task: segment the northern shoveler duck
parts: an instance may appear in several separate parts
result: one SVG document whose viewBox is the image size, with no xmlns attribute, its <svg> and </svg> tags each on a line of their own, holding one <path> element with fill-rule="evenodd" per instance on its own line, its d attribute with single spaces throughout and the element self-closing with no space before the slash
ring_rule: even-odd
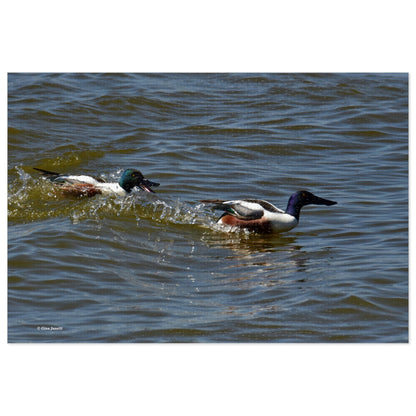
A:
<svg viewBox="0 0 416 416">
<path fill-rule="evenodd" d="M 297 191 L 289 199 L 286 211 L 279 209 L 267 201 L 251 199 L 226 201 L 222 200 L 202 200 L 201 203 L 211 204 L 215 204 L 213 208 L 225 211 L 218 221 L 219 224 L 224 224 L 235 227 L 240 227 L 259 232 L 283 232 L 291 230 L 298 225 L 301 208 L 306 205 L 313 204 L 330 206 L 338 203 L 337 202 L 318 197 L 307 191 Z"/>
<path fill-rule="evenodd" d="M 107 194 L 128 195 L 132 190 L 136 186 L 145 191 L 155 193 L 151 188 L 159 185 L 159 183 L 153 182 L 145 178 L 140 171 L 132 169 L 126 169 L 120 179 L 118 183 L 110 183 L 99 177 L 84 175 L 66 175 L 37 168 L 33 168 L 40 172 L 55 184 L 67 195 L 78 196 L 86 196 L 90 197 L 99 194 Z"/>
</svg>

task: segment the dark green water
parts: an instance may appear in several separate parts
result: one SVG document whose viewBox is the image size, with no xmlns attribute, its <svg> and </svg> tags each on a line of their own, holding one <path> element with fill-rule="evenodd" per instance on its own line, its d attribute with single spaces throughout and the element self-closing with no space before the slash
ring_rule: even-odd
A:
<svg viewBox="0 0 416 416">
<path fill-rule="evenodd" d="M 8 74 L 8 342 L 408 342 L 408 74 Z M 266 236 L 241 232 L 226 232 L 215 225 L 218 215 L 197 201 L 201 199 L 263 198 L 285 209 L 290 194 L 303 188 L 339 203 L 334 206 L 308 206 L 302 210 L 299 226 L 286 234 Z M 51 185 L 31 169 L 32 165 L 65 173 L 97 174 L 116 181 L 124 168 L 134 167 L 161 184 L 156 195 L 136 192 L 127 197 L 65 198 L 55 192 Z"/>
</svg>

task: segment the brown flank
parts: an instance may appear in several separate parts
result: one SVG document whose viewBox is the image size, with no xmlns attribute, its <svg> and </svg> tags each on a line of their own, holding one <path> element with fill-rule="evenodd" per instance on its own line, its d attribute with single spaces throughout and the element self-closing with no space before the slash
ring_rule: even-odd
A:
<svg viewBox="0 0 416 416">
<path fill-rule="evenodd" d="M 252 231 L 264 233 L 270 233 L 273 231 L 271 225 L 269 221 L 263 218 L 258 219 L 254 220 L 245 220 L 237 218 L 235 216 L 224 214 L 221 218 L 222 223 L 230 226 L 246 228 Z"/>
</svg>

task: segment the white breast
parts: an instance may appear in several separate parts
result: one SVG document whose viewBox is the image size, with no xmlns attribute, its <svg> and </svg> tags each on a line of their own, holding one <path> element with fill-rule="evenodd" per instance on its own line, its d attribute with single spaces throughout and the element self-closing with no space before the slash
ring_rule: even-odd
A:
<svg viewBox="0 0 416 416">
<path fill-rule="evenodd" d="M 106 195 L 107 194 L 115 194 L 124 196 L 128 194 L 118 183 L 101 183 L 97 182 L 96 186 L 101 190 L 102 194 Z"/>
<path fill-rule="evenodd" d="M 292 229 L 298 225 L 298 221 L 295 217 L 291 215 L 286 213 L 274 212 L 267 212 L 266 210 L 264 217 L 268 219 L 271 223 L 273 230 L 277 232 L 283 232 L 288 231 Z"/>
</svg>

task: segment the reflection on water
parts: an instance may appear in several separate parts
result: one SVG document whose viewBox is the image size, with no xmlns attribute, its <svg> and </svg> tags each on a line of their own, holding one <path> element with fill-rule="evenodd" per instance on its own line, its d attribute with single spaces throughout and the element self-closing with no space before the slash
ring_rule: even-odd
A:
<svg viewBox="0 0 416 416">
<path fill-rule="evenodd" d="M 204 234 L 203 240 L 209 247 L 216 248 L 221 247 L 233 250 L 234 251 L 242 256 L 253 253 L 266 252 L 273 252 L 281 249 L 285 250 L 289 247 L 295 244 L 296 239 L 293 235 L 275 234 L 260 234 L 241 229 L 235 228 L 230 230 L 231 227 L 219 225 L 218 228 L 221 232 L 212 232 Z M 294 249 L 300 249 L 300 247 L 291 247 Z"/>
</svg>

